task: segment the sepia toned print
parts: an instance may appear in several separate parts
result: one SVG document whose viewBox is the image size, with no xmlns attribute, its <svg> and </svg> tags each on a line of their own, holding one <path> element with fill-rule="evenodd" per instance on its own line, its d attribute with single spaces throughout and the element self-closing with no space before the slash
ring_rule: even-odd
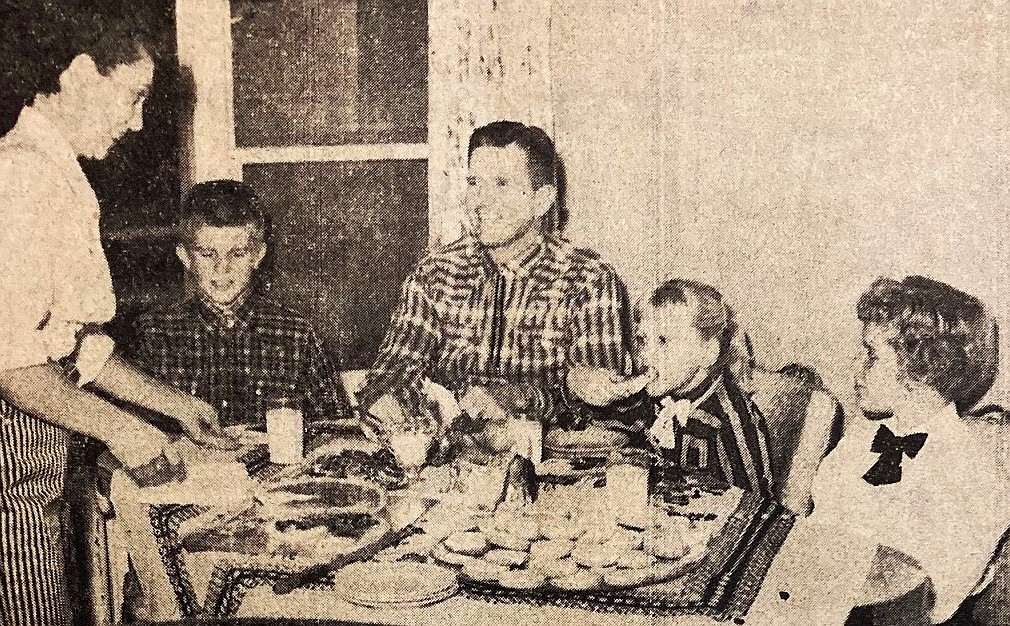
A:
<svg viewBox="0 0 1010 626">
<path fill-rule="evenodd" d="M 13 626 L 100 624 L 746 624 L 757 625 L 1010 624 L 1010 490 L 1006 360 L 1010 111 L 1010 7 L 1004 2 L 513 0 L 0 0 L 0 303 L 0 625 Z"/>
</svg>

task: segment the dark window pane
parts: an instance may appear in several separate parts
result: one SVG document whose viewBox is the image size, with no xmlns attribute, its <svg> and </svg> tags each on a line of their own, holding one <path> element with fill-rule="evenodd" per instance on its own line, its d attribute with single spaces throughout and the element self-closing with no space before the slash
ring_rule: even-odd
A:
<svg viewBox="0 0 1010 626">
<path fill-rule="evenodd" d="M 272 218 L 271 253 L 265 268 L 270 291 L 278 301 L 311 317 L 331 352 L 340 356 L 342 368 L 355 369 L 370 366 L 384 335 L 402 283 L 426 249 L 428 239 L 427 172 L 425 161 L 373 161 L 356 163 L 305 163 L 246 165 L 243 178 L 256 189 Z"/>
<path fill-rule="evenodd" d="M 427 136 L 427 0 L 236 0 L 232 1 L 235 134 L 239 147 L 387 143 L 425 143 Z"/>
</svg>

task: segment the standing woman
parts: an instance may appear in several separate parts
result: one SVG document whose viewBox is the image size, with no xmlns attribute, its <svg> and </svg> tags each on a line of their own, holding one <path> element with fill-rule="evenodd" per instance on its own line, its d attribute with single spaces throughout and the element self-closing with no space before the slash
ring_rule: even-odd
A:
<svg viewBox="0 0 1010 626">
<path fill-rule="evenodd" d="M 0 623 L 4 626 L 60 626 L 70 622 L 58 510 L 63 490 L 70 430 L 103 440 L 139 485 L 152 485 L 185 476 L 183 465 L 163 432 L 93 393 L 98 391 L 177 419 L 188 435 L 199 443 L 226 447 L 214 410 L 204 402 L 153 381 L 115 356 L 113 342 L 100 328 L 116 313 L 111 278 L 99 235 L 99 203 L 76 159 L 103 158 L 117 139 L 142 125 L 142 106 L 154 73 L 151 53 L 138 36 L 141 30 L 121 19 L 137 6 L 114 18 L 94 14 L 69 0 L 60 9 L 58 3 L 20 3 L 21 10 L 4 9 L 4 64 L 10 63 L 10 50 L 21 52 L 20 62 L 33 64 L 34 76 L 9 70 L 5 98 L 18 91 L 25 96 L 14 127 L 0 139 L 0 500 Z M 23 11 L 53 11 L 57 14 L 37 21 Z M 13 28 L 20 28 L 21 44 L 8 48 Z M 69 21 L 61 28 L 53 19 L 63 17 Z"/>
</svg>

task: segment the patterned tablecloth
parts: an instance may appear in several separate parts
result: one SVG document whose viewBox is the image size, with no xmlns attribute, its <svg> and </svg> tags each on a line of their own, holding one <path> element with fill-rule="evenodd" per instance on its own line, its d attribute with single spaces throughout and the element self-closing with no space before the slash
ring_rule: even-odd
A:
<svg viewBox="0 0 1010 626">
<path fill-rule="evenodd" d="M 793 515 L 769 500 L 747 493 L 742 496 L 738 505 L 721 530 L 709 544 L 709 548 L 699 565 L 675 580 L 624 591 L 571 592 L 556 590 L 541 590 L 530 592 L 507 590 L 497 586 L 468 582 L 461 584 L 462 594 L 494 602 L 521 602 L 542 605 L 546 604 L 599 611 L 661 615 L 699 614 L 726 620 L 744 616 L 753 601 L 776 553 L 784 542 L 793 524 Z"/>
<path fill-rule="evenodd" d="M 627 591 L 565 592 L 550 590 L 527 592 L 508 590 L 493 585 L 463 582 L 459 595 L 477 601 L 496 604 L 519 603 L 524 605 L 566 607 L 598 612 L 653 615 L 706 615 L 722 621 L 744 616 L 753 601 L 773 559 L 792 527 L 793 516 L 781 506 L 757 495 L 745 493 L 740 498 L 726 522 L 708 544 L 708 550 L 697 566 L 675 580 Z M 181 523 L 206 511 L 208 507 L 194 504 L 155 504 L 148 507 L 150 532 L 157 544 L 162 564 L 182 618 L 236 616 L 247 593 L 254 588 L 260 594 L 289 573 L 280 569 L 250 563 L 250 558 L 240 554 L 216 553 L 187 554 L 179 545 L 177 532 Z M 253 477 L 264 478 L 277 469 L 266 462 L 265 450 L 256 448 L 242 457 Z M 332 583 L 326 576 L 309 584 L 310 588 L 325 589 Z M 284 599 L 278 598 L 275 606 L 284 606 Z"/>
</svg>

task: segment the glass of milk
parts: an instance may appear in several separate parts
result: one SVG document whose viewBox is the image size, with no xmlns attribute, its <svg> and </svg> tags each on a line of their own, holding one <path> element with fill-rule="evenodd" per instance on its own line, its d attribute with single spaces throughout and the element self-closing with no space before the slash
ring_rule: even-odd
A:
<svg viewBox="0 0 1010 626">
<path fill-rule="evenodd" d="M 302 411 L 294 406 L 292 401 L 288 397 L 275 400 L 266 411 L 266 417 L 267 435 L 270 459 L 272 463 L 288 465 L 302 463 L 304 456 L 303 444 L 304 428 L 304 421 Z"/>
</svg>

